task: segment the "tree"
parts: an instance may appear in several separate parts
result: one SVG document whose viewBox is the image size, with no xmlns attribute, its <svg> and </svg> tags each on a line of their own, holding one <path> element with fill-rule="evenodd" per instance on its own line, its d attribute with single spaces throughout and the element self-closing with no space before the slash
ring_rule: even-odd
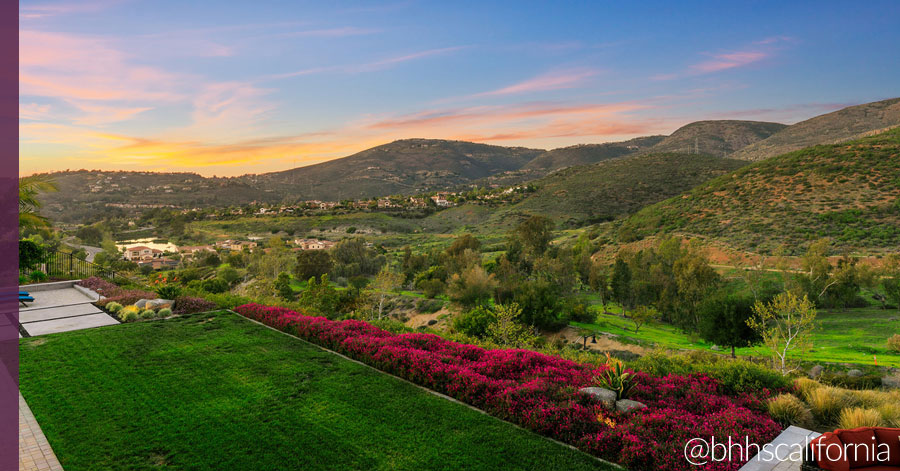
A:
<svg viewBox="0 0 900 471">
<path fill-rule="evenodd" d="M 518 320 L 522 312 L 516 303 L 510 304 L 502 304 L 498 305 L 493 309 L 495 320 L 487 328 L 487 335 L 489 339 L 504 347 L 526 348 L 534 344 L 537 338 L 533 333 L 530 328 L 519 323 Z"/>
<path fill-rule="evenodd" d="M 526 280 L 520 284 L 513 297 L 514 302 L 522 311 L 521 319 L 524 323 L 541 328 L 552 328 L 558 326 L 560 322 L 560 312 L 563 306 L 563 299 L 558 285 L 545 278 Z"/>
<path fill-rule="evenodd" d="M 240 273 L 234 268 L 228 264 L 224 264 L 218 269 L 217 276 L 224 281 L 229 285 L 232 285 L 240 279 L 241 277 Z"/>
<path fill-rule="evenodd" d="M 318 280 L 313 277 L 308 280 L 307 287 L 300 294 L 298 301 L 301 305 L 316 312 L 317 313 L 331 319 L 335 318 L 338 314 L 337 310 L 340 300 L 339 294 L 335 288 L 331 286 L 330 281 L 327 274 L 323 274 Z"/>
<path fill-rule="evenodd" d="M 475 265 L 460 273 L 451 276 L 447 289 L 450 300 L 466 307 L 472 307 L 485 303 L 490 299 L 493 292 L 497 286 L 497 282 L 493 275 L 488 273 L 479 265 Z"/>
<path fill-rule="evenodd" d="M 348 279 L 348 283 L 355 291 L 357 296 L 359 296 L 362 289 L 364 289 L 370 282 L 369 278 L 362 276 L 354 276 Z"/>
<path fill-rule="evenodd" d="M 763 343 L 772 353 L 773 368 L 780 370 L 784 376 L 797 369 L 797 365 L 791 365 L 789 358 L 793 351 L 807 348 L 810 343 L 811 333 L 815 326 L 816 314 L 816 308 L 805 294 L 802 299 L 792 292 L 785 292 L 778 295 L 768 303 L 758 301 L 752 306 L 753 314 L 748 321 L 748 325 L 759 335 Z"/>
<path fill-rule="evenodd" d="M 747 323 L 753 315 L 753 304 L 757 300 L 727 293 L 713 296 L 706 299 L 702 304 L 700 310 L 700 334 L 702 338 L 715 344 L 731 348 L 732 358 L 736 358 L 735 348 L 751 346 L 761 341 L 759 334 Z"/>
<path fill-rule="evenodd" d="M 632 297 L 631 280 L 631 270 L 628 264 L 621 253 L 617 258 L 613 267 L 613 271 L 610 282 L 611 295 L 614 300 L 624 306 L 631 306 Z"/>
<path fill-rule="evenodd" d="M 882 270 L 880 284 L 886 299 L 890 300 L 899 311 L 900 309 L 900 255 L 895 254 L 890 256 L 886 259 Z"/>
<path fill-rule="evenodd" d="M 510 237 L 522 246 L 527 254 L 534 257 L 542 255 L 546 251 L 553 236 L 552 231 L 554 227 L 554 223 L 548 218 L 544 216 L 536 215 L 527 219 L 516 227 Z"/>
<path fill-rule="evenodd" d="M 811 299 L 817 303 L 821 303 L 823 297 L 829 289 L 839 281 L 831 276 L 832 266 L 827 256 L 829 244 L 828 239 L 822 239 L 811 244 L 802 258 L 802 264 L 803 272 L 795 276 L 796 280 L 800 287 L 807 295 Z"/>
<path fill-rule="evenodd" d="M 682 315 L 682 326 L 689 329 L 696 330 L 700 324 L 699 305 L 708 294 L 719 282 L 719 276 L 704 257 L 692 250 L 677 260 L 673 267 L 673 271 L 680 301 L 683 306 Z"/>
<path fill-rule="evenodd" d="M 278 274 L 278 275 L 274 283 L 274 287 L 276 291 L 277 295 L 283 299 L 290 301 L 294 299 L 294 294 L 293 290 L 290 285 L 291 277 L 287 272 L 282 272 Z"/>
<path fill-rule="evenodd" d="M 453 322 L 453 326 L 456 331 L 475 337 L 481 338 L 487 334 L 489 325 L 495 321 L 495 316 L 492 310 L 483 306 L 478 306 L 457 316 Z"/>
<path fill-rule="evenodd" d="M 104 234 L 102 230 L 96 226 L 93 225 L 89 226 L 83 226 L 76 230 L 75 236 L 85 244 L 92 246 L 96 246 L 100 244 L 104 237 Z"/>
<path fill-rule="evenodd" d="M 609 268 L 597 262 L 593 262 L 590 267 L 588 283 L 592 290 L 596 292 L 599 296 L 601 309 L 606 313 L 606 302 L 609 297 L 610 291 L 608 269 Z"/>
<path fill-rule="evenodd" d="M 326 250 L 303 250 L 298 253 L 297 258 L 297 263 L 294 269 L 295 275 L 300 279 L 307 279 L 311 277 L 318 277 L 331 271 L 333 267 L 333 262 L 332 258 Z"/>
<path fill-rule="evenodd" d="M 375 299 L 375 309 L 380 320 L 383 316 L 383 310 L 387 299 L 390 294 L 400 288 L 405 278 L 401 273 L 394 271 L 387 267 L 385 267 L 378 273 L 370 287 L 371 292 Z"/>
<path fill-rule="evenodd" d="M 45 256 L 45 252 L 44 248 L 33 240 L 27 239 L 19 240 L 19 269 L 29 271 L 36 269 L 38 265 L 44 261 Z"/>
<path fill-rule="evenodd" d="M 19 226 L 20 230 L 28 228 L 44 227 L 49 226 L 48 220 L 39 214 L 41 203 L 37 197 L 41 193 L 57 191 L 57 187 L 54 181 L 50 177 L 43 175 L 35 175 L 19 179 L 18 197 L 19 209 Z"/>
<path fill-rule="evenodd" d="M 637 333 L 640 327 L 646 323 L 651 321 L 657 319 L 659 315 L 657 310 L 652 307 L 642 305 L 633 310 L 631 314 L 631 319 L 634 324 L 635 328 L 634 332 Z"/>
<path fill-rule="evenodd" d="M 384 256 L 378 254 L 374 248 L 368 246 L 364 238 L 357 237 L 340 240 L 332 250 L 331 254 L 335 262 L 334 271 L 337 276 L 350 277 L 356 275 L 374 275 L 379 271 L 386 261 Z"/>
</svg>

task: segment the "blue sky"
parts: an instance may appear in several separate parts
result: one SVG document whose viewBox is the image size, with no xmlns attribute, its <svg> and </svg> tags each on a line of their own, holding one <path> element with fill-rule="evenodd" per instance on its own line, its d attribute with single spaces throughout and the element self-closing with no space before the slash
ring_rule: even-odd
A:
<svg viewBox="0 0 900 471">
<path fill-rule="evenodd" d="M 336 158 L 399 138 L 418 137 L 470 140 L 492 144 L 545 148 L 620 140 L 647 134 L 668 134 L 683 124 L 702 119 L 748 119 L 792 123 L 849 105 L 900 96 L 900 2 L 741 2 L 488 2 L 273 2 L 86 0 L 75 2 L 20 2 L 20 158 L 22 174 L 70 168 L 195 171 L 210 176 L 279 170 Z"/>
</svg>

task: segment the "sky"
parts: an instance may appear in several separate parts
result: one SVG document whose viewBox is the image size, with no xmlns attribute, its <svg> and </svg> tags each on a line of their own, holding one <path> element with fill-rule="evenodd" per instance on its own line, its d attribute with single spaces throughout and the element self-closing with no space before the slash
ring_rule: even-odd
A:
<svg viewBox="0 0 900 471">
<path fill-rule="evenodd" d="M 618 141 L 644 135 L 668 134 L 684 124 L 703 119 L 739 119 L 793 123 L 846 106 L 900 96 L 900 2 L 759 1 L 737 2 L 635 2 L 421 1 L 353 2 L 154 0 L 71 0 L 52 2 L 20 1 L 20 174 L 73 169 L 185 171 L 222 176 L 278 171 L 338 158 L 401 138 L 438 138 L 547 149 L 579 144 Z"/>
</svg>

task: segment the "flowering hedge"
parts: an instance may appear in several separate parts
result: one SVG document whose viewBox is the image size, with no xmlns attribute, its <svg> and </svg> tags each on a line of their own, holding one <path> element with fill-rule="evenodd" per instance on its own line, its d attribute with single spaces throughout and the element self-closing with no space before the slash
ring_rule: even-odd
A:
<svg viewBox="0 0 900 471">
<path fill-rule="evenodd" d="M 91 277 L 79 281 L 78 284 L 84 287 L 92 290 L 105 297 L 96 303 L 102 307 L 111 302 L 116 302 L 125 306 L 133 304 L 141 299 L 153 299 L 157 297 L 156 293 L 150 291 L 137 289 L 125 289 L 115 284 L 98 277 Z"/>
<path fill-rule="evenodd" d="M 683 447 L 692 438 L 740 439 L 759 444 L 767 443 L 779 433 L 780 427 L 765 414 L 762 400 L 746 395 L 735 398 L 724 396 L 720 383 L 703 375 L 653 377 L 636 372 L 636 385 L 630 397 L 646 404 L 648 408 L 626 415 L 606 411 L 590 397 L 576 392 L 579 388 L 591 385 L 592 378 L 604 368 L 585 365 L 527 350 L 486 350 L 476 346 L 454 343 L 435 335 L 419 333 L 394 334 L 357 320 L 333 321 L 282 308 L 247 303 L 234 309 L 242 315 L 351 357 L 377 368 L 452 397 L 531 430 L 574 445 L 587 452 L 633 469 L 687 470 L 699 468 L 688 463 L 683 456 Z M 739 468 L 742 463 L 734 461 L 713 463 L 699 469 L 732 470 Z"/>
</svg>

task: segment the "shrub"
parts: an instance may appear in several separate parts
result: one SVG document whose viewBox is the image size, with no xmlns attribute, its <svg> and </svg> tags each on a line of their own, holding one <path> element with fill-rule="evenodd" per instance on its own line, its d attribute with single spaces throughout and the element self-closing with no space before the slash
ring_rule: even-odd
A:
<svg viewBox="0 0 900 471">
<path fill-rule="evenodd" d="M 599 386 L 615 392 L 617 400 L 628 398 L 634 386 L 634 381 L 633 372 L 625 369 L 624 363 L 618 360 L 613 360 L 608 352 L 607 354 L 607 368 L 600 372 L 600 374 L 594 377 L 593 381 Z"/>
<path fill-rule="evenodd" d="M 155 291 L 161 299 L 173 300 L 180 295 L 181 291 L 180 287 L 176 285 L 163 285 L 156 288 Z"/>
<path fill-rule="evenodd" d="M 188 314 L 213 310 L 218 307 L 215 303 L 199 297 L 181 296 L 176 298 L 173 313 L 180 314 Z"/>
<path fill-rule="evenodd" d="M 489 309 L 485 307 L 480 306 L 460 314 L 453 320 L 453 326 L 455 330 L 464 334 L 480 338 L 486 335 L 488 327 L 495 319 L 493 312 Z"/>
<path fill-rule="evenodd" d="M 118 314 L 119 317 L 122 322 L 132 322 L 138 320 L 140 316 L 141 309 L 134 305 L 130 305 L 121 309 Z"/>
<path fill-rule="evenodd" d="M 884 423 L 888 426 L 898 428 L 900 428 L 900 401 L 897 402 L 883 403 L 876 408 L 881 415 Z"/>
<path fill-rule="evenodd" d="M 201 288 L 204 290 L 215 294 L 222 293 L 228 290 L 228 283 L 220 278 L 214 278 L 210 279 L 201 281 Z"/>
<path fill-rule="evenodd" d="M 163 308 L 158 311 L 157 312 L 157 317 L 163 318 L 168 317 L 172 315 L 172 310 L 168 308 Z"/>
<path fill-rule="evenodd" d="M 428 298 L 434 298 L 444 292 L 446 288 L 445 284 L 442 280 L 438 279 L 427 279 L 419 282 L 418 287 L 422 290 L 424 295 Z"/>
<path fill-rule="evenodd" d="M 896 353 L 900 353 L 900 334 L 895 334 L 887 339 L 887 345 L 888 349 Z"/>
<path fill-rule="evenodd" d="M 800 396 L 801 397 L 807 397 L 810 391 L 818 388 L 822 387 L 822 384 L 814 380 L 809 378 L 801 377 L 802 378 L 797 378 L 794 382 L 795 389 Z"/>
<path fill-rule="evenodd" d="M 842 410 L 849 405 L 849 401 L 845 392 L 837 388 L 830 386 L 824 386 L 822 387 L 813 389 L 808 392 L 805 399 L 814 417 L 819 424 L 824 425 L 833 424 L 837 421 Z"/>
<path fill-rule="evenodd" d="M 784 391 L 791 385 L 790 380 L 776 371 L 764 366 L 741 359 L 730 359 L 717 355 L 704 352 L 695 352 L 679 355 L 671 355 L 661 352 L 653 352 L 629 364 L 635 369 L 660 376 L 671 374 L 681 374 L 702 373 L 719 380 L 729 393 L 736 394 L 765 390 L 774 391 Z"/>
<path fill-rule="evenodd" d="M 829 373 L 825 372 L 820 376 L 819 381 L 828 385 L 850 389 L 859 390 L 874 389 L 880 387 L 881 383 L 881 377 L 873 374 L 867 374 L 860 376 L 850 376 L 843 374 Z"/>
<path fill-rule="evenodd" d="M 38 270 L 35 270 L 30 273 L 29 277 L 30 281 L 35 282 L 42 282 L 47 280 L 48 279 L 48 275 L 42 271 Z"/>
<path fill-rule="evenodd" d="M 141 319 L 151 319 L 156 317 L 156 311 L 155 311 L 151 309 L 145 309 L 141 311 L 139 315 Z"/>
<path fill-rule="evenodd" d="M 813 417 L 809 409 L 803 403 L 800 399 L 793 395 L 785 393 L 777 396 L 768 401 L 768 409 L 769 413 L 775 420 L 783 425 L 794 425 L 805 428 L 812 428 L 813 421 Z"/>
<path fill-rule="evenodd" d="M 861 427 L 879 427 L 884 425 L 882 419 L 881 415 L 877 410 L 854 407 L 852 408 L 843 409 L 840 413 L 838 421 L 838 427 L 844 429 L 851 429 Z"/>
<path fill-rule="evenodd" d="M 120 303 L 114 302 L 110 302 L 105 305 L 105 309 L 109 312 L 114 314 L 120 311 L 123 307 Z"/>
</svg>

